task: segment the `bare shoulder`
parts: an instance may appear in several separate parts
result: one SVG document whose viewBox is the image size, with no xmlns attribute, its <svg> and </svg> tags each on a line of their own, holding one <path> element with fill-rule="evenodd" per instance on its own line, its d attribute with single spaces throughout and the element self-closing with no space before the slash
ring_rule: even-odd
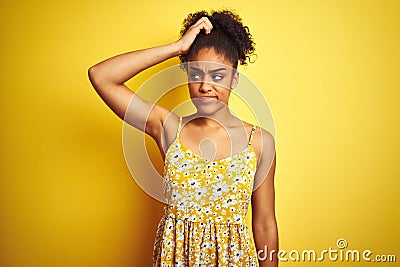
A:
<svg viewBox="0 0 400 267">
<path fill-rule="evenodd" d="M 256 126 L 252 143 L 253 148 L 255 151 L 257 156 L 258 162 L 259 164 L 261 159 L 262 158 L 269 158 L 273 156 L 275 152 L 275 139 L 271 132 L 259 126 Z"/>
<path fill-rule="evenodd" d="M 262 144 L 263 144 L 265 148 L 272 147 L 274 148 L 275 146 L 275 139 L 273 135 L 267 130 L 264 129 L 260 127 L 258 127 L 260 130 L 262 140 Z"/>
</svg>

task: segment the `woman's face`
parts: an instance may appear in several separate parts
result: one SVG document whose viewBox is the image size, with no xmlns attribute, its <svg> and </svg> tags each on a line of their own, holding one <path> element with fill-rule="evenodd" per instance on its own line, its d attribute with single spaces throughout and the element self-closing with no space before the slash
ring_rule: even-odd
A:
<svg viewBox="0 0 400 267">
<path fill-rule="evenodd" d="M 189 92 L 192 100 L 198 111 L 202 113 L 212 113 L 222 108 L 227 108 L 231 87 L 232 85 L 236 85 L 238 81 L 238 72 L 234 69 L 232 63 L 225 59 L 223 55 L 217 54 L 213 48 L 203 48 L 195 55 L 189 58 L 187 67 Z"/>
</svg>

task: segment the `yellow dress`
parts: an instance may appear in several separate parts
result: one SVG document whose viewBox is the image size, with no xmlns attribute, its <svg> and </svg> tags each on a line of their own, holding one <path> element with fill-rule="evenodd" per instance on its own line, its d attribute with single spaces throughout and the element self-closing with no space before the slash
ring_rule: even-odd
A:
<svg viewBox="0 0 400 267">
<path fill-rule="evenodd" d="M 153 266 L 188 266 L 192 267 L 231 266 L 259 266 L 254 240 L 245 222 L 245 218 L 252 191 L 257 162 L 255 153 L 251 145 L 254 132 L 256 128 L 253 126 L 247 147 L 241 151 L 229 157 L 214 161 L 210 161 L 196 154 L 179 141 L 179 136 L 182 125 L 182 118 L 180 118 L 177 134 L 175 139 L 167 151 L 164 164 L 164 191 L 166 198 L 166 204 L 163 215 L 158 225 L 154 246 L 153 257 Z"/>
</svg>

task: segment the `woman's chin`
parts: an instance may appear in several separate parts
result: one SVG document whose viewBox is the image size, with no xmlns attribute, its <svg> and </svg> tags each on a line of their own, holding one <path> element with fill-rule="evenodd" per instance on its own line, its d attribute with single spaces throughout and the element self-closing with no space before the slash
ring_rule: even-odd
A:
<svg viewBox="0 0 400 267">
<path fill-rule="evenodd" d="M 197 114 L 206 115 L 210 115 L 210 116 L 214 114 L 224 108 L 220 106 L 222 105 L 196 105 L 197 113 Z"/>
<path fill-rule="evenodd" d="M 207 101 L 195 100 L 192 99 L 192 101 L 197 110 L 197 113 L 202 114 L 210 114 L 210 115 L 218 111 L 227 107 L 227 105 L 222 102 L 218 100 Z"/>
</svg>

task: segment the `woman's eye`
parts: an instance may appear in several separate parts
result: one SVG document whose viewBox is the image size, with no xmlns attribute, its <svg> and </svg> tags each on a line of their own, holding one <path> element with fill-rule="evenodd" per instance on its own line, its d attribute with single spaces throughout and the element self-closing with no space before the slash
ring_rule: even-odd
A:
<svg viewBox="0 0 400 267">
<path fill-rule="evenodd" d="M 202 77 L 198 74 L 191 74 L 191 78 L 194 80 L 197 80 L 201 78 Z"/>
<path fill-rule="evenodd" d="M 213 80 L 219 80 L 223 79 L 223 76 L 221 75 L 213 75 Z"/>
</svg>

